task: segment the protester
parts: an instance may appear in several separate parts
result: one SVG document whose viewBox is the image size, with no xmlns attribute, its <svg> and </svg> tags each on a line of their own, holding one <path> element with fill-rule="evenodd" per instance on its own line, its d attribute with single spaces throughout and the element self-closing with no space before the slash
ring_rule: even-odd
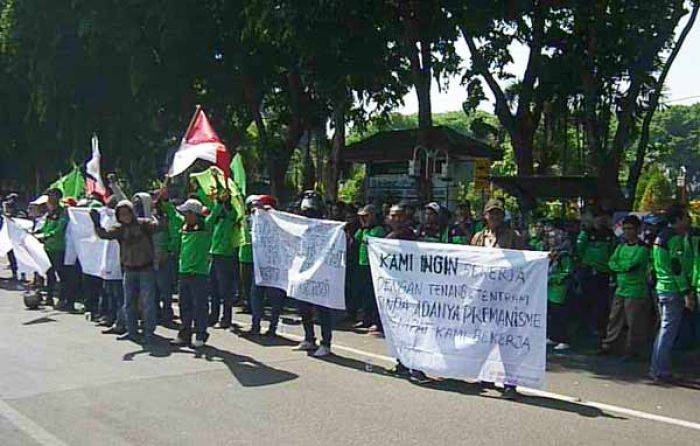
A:
<svg viewBox="0 0 700 446">
<path fill-rule="evenodd" d="M 425 222 L 419 227 L 417 237 L 421 241 L 441 243 L 442 242 L 447 242 L 447 234 L 445 234 L 441 219 L 442 210 L 439 204 L 435 202 L 430 202 L 425 207 Z"/>
<path fill-rule="evenodd" d="M 117 224 L 109 229 L 102 228 L 98 211 L 93 209 L 90 213 L 97 236 L 103 239 L 119 241 L 120 250 L 120 261 L 123 273 L 124 312 L 126 320 L 127 338 L 134 341 L 139 341 L 138 322 L 138 307 L 142 310 L 144 322 L 143 332 L 144 336 L 143 340 L 147 343 L 153 342 L 156 323 L 155 298 L 155 284 L 154 269 L 155 255 L 153 245 L 153 235 L 157 229 L 157 220 L 151 219 L 137 218 L 134 212 L 132 203 L 127 200 L 121 200 L 115 208 Z"/>
<path fill-rule="evenodd" d="M 170 256 L 170 248 L 171 244 L 170 235 L 170 223 L 167 216 L 157 199 L 154 209 L 154 215 L 158 223 L 157 229 L 153 236 L 155 261 L 154 265 L 156 289 L 156 310 L 158 322 L 164 326 L 169 327 L 174 327 L 174 314 L 172 304 L 173 271 Z"/>
<path fill-rule="evenodd" d="M 476 233 L 472 239 L 471 245 L 476 246 L 509 249 L 524 249 L 522 238 L 518 232 L 505 225 L 505 209 L 504 204 L 501 200 L 495 199 L 489 199 L 484 208 L 484 217 L 486 222 L 486 226 L 483 230 Z M 504 384 L 503 397 L 509 399 L 513 399 L 517 397 L 516 385 Z"/>
<path fill-rule="evenodd" d="M 297 300 L 298 309 L 301 315 L 305 338 L 295 349 L 305 351 L 315 351 L 313 356 L 318 357 L 323 357 L 331 354 L 332 329 L 332 315 L 330 309 L 319 305 L 315 305 L 301 300 Z M 318 200 L 308 194 L 302 201 L 300 207 L 301 215 L 310 218 L 322 218 L 322 213 L 318 205 Z M 322 338 L 320 346 L 316 348 L 316 340 L 314 326 L 314 312 L 316 313 L 321 327 L 321 332 Z"/>
<path fill-rule="evenodd" d="M 276 336 L 279 323 L 279 319 L 284 305 L 285 293 L 283 290 L 277 288 L 257 285 L 253 279 L 251 284 L 250 297 L 250 301 L 252 317 L 252 325 L 249 334 L 253 335 L 257 335 L 261 333 L 261 323 L 264 313 L 264 301 L 267 299 L 271 307 L 270 323 L 268 329 L 264 334 L 265 336 L 272 337 Z M 255 197 L 251 203 L 254 212 L 264 209 L 267 210 L 273 209 L 276 204 L 276 200 L 270 196 L 264 195 Z M 251 251 L 251 261 L 252 259 L 252 249 Z"/>
<path fill-rule="evenodd" d="M 104 317 L 102 325 L 109 328 L 101 332 L 104 334 L 112 334 L 121 336 L 127 333 L 126 324 L 126 315 L 124 307 L 124 301 L 123 282 L 121 278 L 119 279 L 103 280 L 103 286 L 101 304 L 101 315 Z M 113 195 L 107 200 L 106 207 L 110 209 L 115 210 L 118 203 L 117 197 Z"/>
<path fill-rule="evenodd" d="M 650 370 L 649 374 L 655 382 L 667 382 L 672 380 L 671 363 L 671 352 L 679 329 L 684 308 L 692 312 L 695 308 L 695 301 L 691 289 L 692 253 L 687 238 L 690 223 L 688 213 L 682 206 L 674 205 L 665 212 L 669 226 L 657 236 L 652 251 L 652 257 L 653 265 L 656 276 L 656 290 L 658 297 L 658 301 L 660 320 L 659 330 L 653 345 Z"/>
<path fill-rule="evenodd" d="M 75 311 L 73 289 L 71 289 L 71 269 L 64 264 L 65 248 L 65 233 L 68 222 L 67 212 L 61 202 L 63 195 L 59 189 L 54 188 L 47 191 L 48 200 L 47 205 L 48 213 L 43 227 L 37 237 L 43 242 L 45 250 L 51 262 L 51 268 L 47 273 L 47 283 L 48 299 L 52 301 L 56 295 L 59 299 L 56 309 L 70 312 Z M 57 294 L 56 275 L 60 281 L 60 287 Z"/>
<path fill-rule="evenodd" d="M 359 261 L 359 251 L 358 244 L 354 237 L 359 228 L 359 220 L 357 214 L 357 208 L 352 205 L 347 205 L 344 210 L 345 231 L 347 244 L 346 257 L 345 295 L 346 317 L 346 323 L 353 325 L 357 323 L 358 319 L 358 312 L 361 308 L 361 297 L 358 292 L 358 287 L 355 285 L 360 282 Z"/>
<path fill-rule="evenodd" d="M 631 215 L 624 218 L 622 222 L 623 234 L 623 243 L 618 245 L 610 259 L 609 264 L 610 269 L 616 276 L 616 287 L 606 335 L 602 342 L 601 349 L 602 354 L 608 354 L 626 331 L 625 350 L 625 359 L 632 359 L 640 356 L 644 343 L 649 336 L 648 325 L 650 320 L 651 302 L 647 282 L 650 264 L 650 254 L 649 249 L 639 238 L 640 220 L 635 216 Z"/>
<path fill-rule="evenodd" d="M 590 331 L 597 336 L 599 344 L 605 334 L 608 322 L 611 302 L 610 275 L 609 259 L 613 252 L 614 234 L 610 227 L 609 216 L 599 210 L 596 210 L 592 227 L 584 229 L 579 233 L 576 243 L 576 252 L 580 259 L 582 265 L 581 274 L 581 279 L 583 298 L 582 305 L 579 309 L 581 316 L 585 318 Z"/>
<path fill-rule="evenodd" d="M 259 201 L 260 196 L 252 195 L 245 199 L 246 212 L 246 216 L 243 222 L 243 238 L 242 243 L 239 249 L 239 277 L 240 281 L 239 290 L 239 295 L 243 306 L 242 313 L 250 313 L 252 310 L 252 296 L 251 291 L 253 286 L 255 285 L 253 275 L 253 253 L 251 231 L 252 224 L 251 219 L 251 211 L 257 201 Z"/>
<path fill-rule="evenodd" d="M 364 313 L 363 321 L 354 327 L 359 328 L 368 329 L 370 333 L 377 334 L 381 334 L 382 330 L 375 296 L 369 264 L 368 243 L 368 237 L 384 237 L 386 233 L 385 229 L 377 220 L 377 211 L 375 206 L 370 204 L 363 207 L 358 213 L 361 227 L 356 233 L 354 238 L 358 246 L 358 263 L 360 280 L 358 284 L 358 293 L 361 297 L 363 303 Z"/>
<path fill-rule="evenodd" d="M 227 188 L 218 192 L 217 204 L 207 220 L 211 227 L 212 232 L 210 253 L 211 257 L 211 302 L 208 322 L 211 327 L 218 322 L 219 328 L 226 329 L 230 328 L 232 324 L 232 311 L 234 296 L 238 289 L 238 250 L 243 240 L 238 222 L 243 216 L 237 214 L 231 202 L 231 193 Z"/>
<path fill-rule="evenodd" d="M 196 199 L 189 199 L 176 208 L 169 202 L 164 202 L 165 210 L 171 223 L 180 226 L 181 246 L 178 271 L 179 275 L 179 298 L 181 327 L 173 344 L 178 346 L 191 345 L 196 348 L 204 347 L 209 337 L 208 330 L 208 305 L 210 266 L 209 253 L 211 242 L 211 232 L 212 220 L 222 212 L 223 205 L 220 199 L 209 217 L 205 218 L 202 203 Z M 194 330 L 195 340 L 191 341 Z"/>
<path fill-rule="evenodd" d="M 574 267 L 574 263 L 570 251 L 570 243 L 563 231 L 559 229 L 553 229 L 548 233 L 547 238 L 542 246 L 543 250 L 547 249 L 551 253 L 548 274 L 548 291 L 547 322 L 548 336 L 547 343 L 554 346 L 554 350 L 561 351 L 568 350 L 570 346 L 568 331 L 568 315 L 569 307 L 567 303 L 570 279 Z"/>
<path fill-rule="evenodd" d="M 448 243 L 467 245 L 469 244 L 471 239 L 475 232 L 475 224 L 471 215 L 471 205 L 469 201 L 466 200 L 459 203 L 456 208 L 456 220 L 449 229 L 448 238 Z"/>
</svg>

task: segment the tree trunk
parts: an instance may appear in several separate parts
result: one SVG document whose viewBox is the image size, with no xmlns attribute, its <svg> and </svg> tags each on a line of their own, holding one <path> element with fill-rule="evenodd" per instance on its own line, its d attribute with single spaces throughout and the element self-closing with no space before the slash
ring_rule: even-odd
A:
<svg viewBox="0 0 700 446">
<path fill-rule="evenodd" d="M 665 62 L 649 101 L 649 105 L 644 116 L 640 133 L 640 137 L 638 143 L 634 163 L 631 167 L 627 185 L 629 190 L 628 206 L 631 210 L 636 199 L 636 190 L 643 168 L 649 141 L 651 121 L 658 107 L 664 84 L 671 67 L 696 20 L 700 7 L 700 2 L 695 2 L 691 14 L 669 56 Z"/>
<path fill-rule="evenodd" d="M 338 197 L 338 183 L 340 179 L 341 166 L 343 153 L 345 149 L 346 139 L 345 131 L 346 117 L 345 113 L 346 101 L 339 101 L 335 104 L 332 117 L 334 130 L 330 157 L 328 165 L 328 181 L 326 191 L 326 198 L 332 201 L 337 201 Z"/>
</svg>

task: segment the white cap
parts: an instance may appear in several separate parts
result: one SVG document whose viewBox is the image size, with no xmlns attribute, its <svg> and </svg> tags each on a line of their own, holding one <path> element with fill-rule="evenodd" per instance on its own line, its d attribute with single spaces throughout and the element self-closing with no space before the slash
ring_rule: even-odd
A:
<svg viewBox="0 0 700 446">
<path fill-rule="evenodd" d="M 203 206 L 199 200 L 193 199 L 187 199 L 184 203 L 177 207 L 177 210 L 181 213 L 192 212 L 196 214 L 201 215 L 203 210 Z"/>
<path fill-rule="evenodd" d="M 425 204 L 425 209 L 430 209 L 434 211 L 435 213 L 439 214 L 441 210 L 440 205 L 436 202 L 431 202 L 426 205 Z"/>
<path fill-rule="evenodd" d="M 44 194 L 35 199 L 34 201 L 30 202 L 30 204 L 35 205 L 40 205 L 47 204 L 48 202 L 48 195 Z"/>
</svg>

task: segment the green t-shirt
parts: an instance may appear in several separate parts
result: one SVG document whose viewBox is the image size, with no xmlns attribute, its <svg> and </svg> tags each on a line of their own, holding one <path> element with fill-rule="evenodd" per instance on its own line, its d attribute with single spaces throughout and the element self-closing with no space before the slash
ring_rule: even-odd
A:
<svg viewBox="0 0 700 446">
<path fill-rule="evenodd" d="M 573 261 L 571 257 L 568 253 L 562 253 L 558 259 L 550 267 L 548 275 L 548 301 L 558 304 L 564 304 L 567 297 L 568 283 L 568 279 L 573 270 Z"/>
<path fill-rule="evenodd" d="M 622 244 L 617 247 L 610 259 L 609 266 L 612 272 L 616 274 L 616 279 L 617 287 L 615 292 L 618 297 L 643 299 L 648 297 L 648 292 L 647 279 L 649 271 L 649 265 L 650 253 L 648 247 L 639 241 L 638 243 L 632 244 Z"/>
<path fill-rule="evenodd" d="M 212 255 L 233 257 L 236 253 L 236 248 L 241 244 L 240 230 L 237 230 L 238 222 L 238 217 L 232 206 L 228 206 L 221 203 L 216 203 L 211 213 L 207 218 L 207 223 L 212 227 L 211 245 L 210 252 Z"/>
<path fill-rule="evenodd" d="M 43 237 L 44 247 L 47 253 L 55 253 L 65 251 L 65 233 L 68 222 L 68 217 L 67 212 L 64 207 L 60 206 L 55 212 L 47 216 L 45 223 L 41 231 Z"/>
<path fill-rule="evenodd" d="M 242 222 L 243 228 L 242 232 L 243 236 L 243 242 L 239 249 L 239 262 L 250 264 L 254 263 L 253 254 L 252 239 L 250 223 L 246 218 Z"/>
<path fill-rule="evenodd" d="M 355 235 L 355 240 L 359 243 L 358 256 L 358 264 L 362 266 L 369 266 L 368 243 L 367 237 L 384 237 L 387 233 L 382 225 L 378 225 L 371 228 L 362 228 L 357 231 Z"/>
<path fill-rule="evenodd" d="M 656 291 L 659 293 L 671 293 L 686 294 L 690 289 L 693 264 L 692 252 L 688 236 L 676 234 L 669 228 L 658 235 L 652 249 L 652 261 L 656 279 Z"/>
<path fill-rule="evenodd" d="M 194 274 L 199 275 L 209 275 L 210 267 L 210 259 L 209 252 L 211 244 L 211 228 L 206 219 L 200 218 L 198 223 L 192 228 L 185 228 L 185 218 L 179 214 L 172 203 L 165 203 L 165 210 L 168 216 L 170 225 L 176 225 L 179 233 L 180 242 L 179 262 L 178 273 L 183 274 L 190 275 Z"/>
<path fill-rule="evenodd" d="M 576 244 L 577 252 L 581 259 L 582 264 L 592 268 L 598 272 L 605 273 L 610 272 L 608 262 L 613 250 L 613 240 L 614 236 L 612 233 L 606 234 L 602 234 L 590 233 L 586 231 L 581 231 L 577 239 Z"/>
</svg>

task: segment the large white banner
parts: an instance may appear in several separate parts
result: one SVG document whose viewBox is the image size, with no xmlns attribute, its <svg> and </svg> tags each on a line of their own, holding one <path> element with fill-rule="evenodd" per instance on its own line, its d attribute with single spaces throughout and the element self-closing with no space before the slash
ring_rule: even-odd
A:
<svg viewBox="0 0 700 446">
<path fill-rule="evenodd" d="M 330 308 L 345 309 L 345 282 L 346 238 L 344 230 L 344 223 L 303 217 L 273 210 L 257 210 L 252 219 L 252 238 L 255 276 L 256 284 L 285 290 L 288 296 L 297 299 Z"/>
<path fill-rule="evenodd" d="M 17 263 L 18 272 L 23 273 L 32 273 L 36 272 L 45 277 L 47 272 L 51 265 L 49 258 L 41 242 L 29 232 L 33 226 L 33 222 L 25 219 L 4 217 L 0 234 L 0 254 L 6 255 L 9 250 L 13 250 Z"/>
<path fill-rule="evenodd" d="M 548 255 L 541 252 L 508 250 L 372 238 L 369 242 L 370 263 L 374 287 L 388 348 L 407 368 L 420 370 L 431 376 L 460 379 L 470 379 L 540 388 L 543 384 L 546 359 L 546 323 Z"/>
<path fill-rule="evenodd" d="M 100 240 L 95 233 L 92 221 L 89 214 L 90 209 L 84 208 L 68 208 L 69 222 L 66 232 L 66 248 L 64 262 L 67 265 L 75 264 L 76 258 L 80 263 L 83 273 L 107 280 L 116 280 L 121 279 L 122 275 L 120 264 L 119 247 L 117 240 Z M 116 222 L 114 210 L 106 208 L 98 208 L 103 228 L 111 228 Z"/>
</svg>

